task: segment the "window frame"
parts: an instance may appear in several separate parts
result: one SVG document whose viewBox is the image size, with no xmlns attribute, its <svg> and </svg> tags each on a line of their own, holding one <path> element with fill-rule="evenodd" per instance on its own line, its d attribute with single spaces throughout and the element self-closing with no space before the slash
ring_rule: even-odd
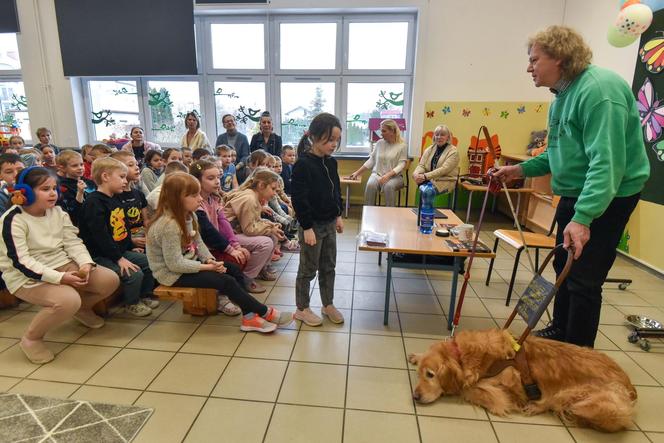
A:
<svg viewBox="0 0 664 443">
<path fill-rule="evenodd" d="M 23 85 L 23 89 L 25 92 L 25 84 L 22 77 L 22 73 L 23 63 L 21 59 L 20 48 L 18 44 L 18 33 L 7 32 L 2 34 L 13 34 L 16 40 L 19 53 L 19 61 L 21 64 L 21 68 L 15 69 L 0 70 L 0 82 L 3 83 L 20 83 Z M 31 126 L 28 134 L 21 132 L 21 136 L 25 141 L 26 146 L 35 144 L 36 137 L 32 132 L 37 129 Z M 27 98 L 27 92 L 24 93 L 28 104 L 27 108 L 18 112 L 28 112 L 28 122 L 29 120 L 29 101 Z"/>
<path fill-rule="evenodd" d="M 240 16 L 212 16 L 201 19 L 201 27 L 203 30 L 203 40 L 202 51 L 197 49 L 199 60 L 202 59 L 202 71 L 209 75 L 249 75 L 268 74 L 270 66 L 270 25 L 268 20 L 265 16 L 251 15 L 242 15 Z M 264 34 L 264 69 L 250 69 L 242 68 L 238 69 L 220 68 L 214 68 L 213 59 L 212 24 L 263 24 Z"/>
<path fill-rule="evenodd" d="M 210 91 L 211 101 L 211 109 L 209 121 L 211 121 L 212 127 L 215 131 L 214 140 L 216 140 L 217 136 L 224 132 L 223 126 L 220 121 L 216 121 L 216 103 L 214 97 L 214 82 L 233 82 L 240 83 L 244 82 L 249 83 L 265 83 L 265 94 L 264 99 L 266 104 L 266 108 L 268 108 L 270 86 L 268 75 L 253 75 L 249 76 L 229 75 L 208 75 L 207 77 L 206 88 Z M 248 139 L 251 139 L 250 134 L 246 134 Z M 208 137 L 212 143 L 213 141 L 208 134 Z M 208 122 L 207 128 L 211 128 L 210 127 Z"/>
</svg>

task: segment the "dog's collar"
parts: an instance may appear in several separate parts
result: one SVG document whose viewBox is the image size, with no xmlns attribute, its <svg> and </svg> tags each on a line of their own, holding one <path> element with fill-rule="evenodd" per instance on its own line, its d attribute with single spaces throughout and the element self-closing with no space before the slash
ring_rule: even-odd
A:
<svg viewBox="0 0 664 443">
<path fill-rule="evenodd" d="M 455 360 L 460 362 L 461 359 L 460 350 L 456 342 L 453 337 L 449 342 L 450 346 L 451 355 Z"/>
</svg>

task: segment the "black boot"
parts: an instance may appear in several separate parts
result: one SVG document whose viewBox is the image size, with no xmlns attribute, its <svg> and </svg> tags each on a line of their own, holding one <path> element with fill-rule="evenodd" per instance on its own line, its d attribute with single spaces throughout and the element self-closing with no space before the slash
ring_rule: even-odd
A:
<svg viewBox="0 0 664 443">
<path fill-rule="evenodd" d="M 557 327 L 550 323 L 548 326 L 543 329 L 538 330 L 533 332 L 533 335 L 538 337 L 543 338 L 559 341 L 564 341 L 565 337 L 565 332 L 561 329 Z"/>
</svg>

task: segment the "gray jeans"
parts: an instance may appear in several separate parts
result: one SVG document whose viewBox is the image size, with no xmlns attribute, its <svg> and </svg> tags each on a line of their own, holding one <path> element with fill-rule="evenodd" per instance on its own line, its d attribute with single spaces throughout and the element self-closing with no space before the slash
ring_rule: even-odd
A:
<svg viewBox="0 0 664 443">
<path fill-rule="evenodd" d="M 313 228 L 316 238 L 316 243 L 313 247 L 304 243 L 304 232 L 302 228 L 298 228 L 298 236 L 300 244 L 300 259 L 296 283 L 296 300 L 297 308 L 301 310 L 309 307 L 310 297 L 310 283 L 318 271 L 320 292 L 323 307 L 333 303 L 335 275 L 336 251 L 336 220 L 331 222 L 322 224 L 314 223 Z"/>
<path fill-rule="evenodd" d="M 381 178 L 376 174 L 372 173 L 368 180 L 365 191 L 365 206 L 375 206 L 376 194 L 382 191 L 385 195 L 385 206 L 390 207 L 395 207 L 397 202 L 397 196 L 400 189 L 404 187 L 403 175 L 399 174 L 389 179 L 382 187 L 377 181 Z"/>
</svg>

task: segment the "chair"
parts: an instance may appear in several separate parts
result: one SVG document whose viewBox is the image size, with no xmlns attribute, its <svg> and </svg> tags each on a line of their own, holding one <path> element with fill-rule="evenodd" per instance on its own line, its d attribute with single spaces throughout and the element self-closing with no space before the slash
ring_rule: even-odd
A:
<svg viewBox="0 0 664 443">
<path fill-rule="evenodd" d="M 404 207 L 408 207 L 409 183 L 409 170 L 411 163 L 412 159 L 407 159 L 406 165 L 403 170 L 402 174 L 404 185 L 400 190 L 399 188 L 397 204 L 401 208 L 401 199 L 402 191 L 404 191 L 405 189 Z M 378 191 L 374 203 L 375 206 L 380 206 L 381 202 L 382 192 Z"/>
<path fill-rule="evenodd" d="M 526 247 L 535 249 L 535 268 L 539 268 L 539 249 L 553 249 L 556 245 L 556 241 L 554 233 L 556 226 L 555 216 L 547 234 L 534 233 L 530 232 L 522 232 L 526 243 L 524 244 L 518 230 L 499 229 L 494 231 L 495 241 L 493 251 L 495 255 L 501 239 L 517 250 L 508 290 L 506 301 L 506 307 L 510 304 L 514 284 L 521 254 Z M 485 285 L 489 285 L 495 258 L 491 258 Z M 555 196 L 552 202 L 553 208 L 557 207 L 559 201 L 559 197 Z"/>
</svg>

